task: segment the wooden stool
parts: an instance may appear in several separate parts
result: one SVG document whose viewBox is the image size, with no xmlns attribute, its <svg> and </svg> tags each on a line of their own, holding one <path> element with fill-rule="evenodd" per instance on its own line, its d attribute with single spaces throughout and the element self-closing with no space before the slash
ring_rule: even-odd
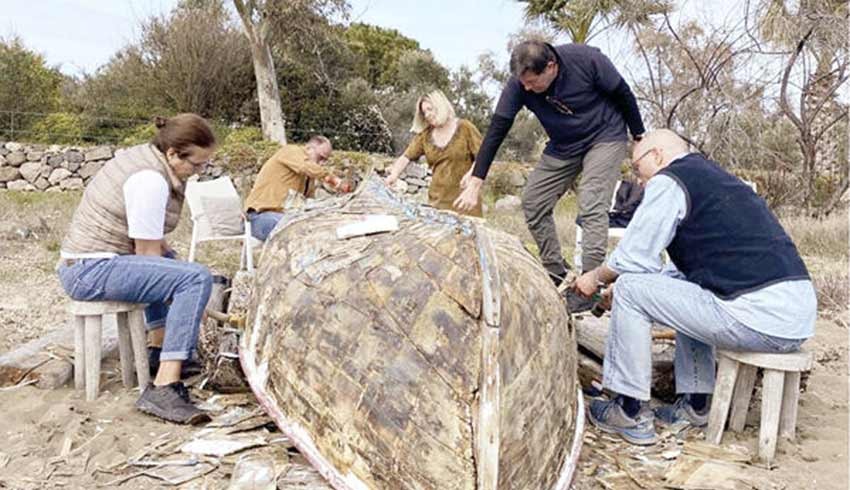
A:
<svg viewBox="0 0 850 490">
<path fill-rule="evenodd" d="M 774 456 L 778 435 L 790 440 L 794 440 L 799 396 L 800 372 L 811 370 L 812 354 L 805 351 L 783 354 L 775 354 L 723 351 L 717 350 L 718 370 L 706 435 L 706 441 L 719 445 L 728 414 L 730 430 L 739 432 L 743 429 L 758 368 L 763 368 L 761 415 L 759 437 L 759 458 L 769 465 Z"/>
<path fill-rule="evenodd" d="M 99 393 L 102 346 L 102 329 L 104 325 L 113 326 L 117 331 L 123 385 L 129 388 L 134 385 L 134 371 L 137 375 L 140 387 L 146 386 L 150 379 L 146 342 L 146 334 L 143 313 L 146 304 L 115 302 L 94 302 L 72 301 L 66 309 L 71 316 L 75 331 L 74 381 L 76 390 L 86 390 L 86 400 L 91 401 L 96 399 Z"/>
</svg>

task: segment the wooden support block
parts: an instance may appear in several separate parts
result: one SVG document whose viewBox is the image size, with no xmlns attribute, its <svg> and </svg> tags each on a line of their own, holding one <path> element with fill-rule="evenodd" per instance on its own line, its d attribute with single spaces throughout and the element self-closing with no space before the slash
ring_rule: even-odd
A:
<svg viewBox="0 0 850 490">
<path fill-rule="evenodd" d="M 149 363 L 148 363 L 146 335 L 143 310 L 136 310 L 128 313 L 128 322 L 134 354 L 134 361 L 140 389 L 144 389 L 150 381 Z"/>
<path fill-rule="evenodd" d="M 729 409 L 731 402 L 739 367 L 739 363 L 732 359 L 724 356 L 720 356 L 718 366 L 717 376 L 708 423 L 708 427 L 706 433 L 706 441 L 713 444 L 719 444 L 721 440 Z"/>
<path fill-rule="evenodd" d="M 796 423 L 798 408 L 801 372 L 786 372 L 785 374 L 779 430 L 779 436 L 792 441 L 795 437 Z"/>
<path fill-rule="evenodd" d="M 759 458 L 769 466 L 775 454 L 784 385 L 785 372 L 771 369 L 765 369 L 762 384 L 762 397 L 761 420 L 759 435 Z"/>
<path fill-rule="evenodd" d="M 74 379 L 75 389 L 82 390 L 85 388 L 85 317 L 72 314 L 70 314 L 70 319 L 74 329 Z"/>
<path fill-rule="evenodd" d="M 729 430 L 737 432 L 743 431 L 757 373 L 757 367 L 745 364 L 740 364 L 738 375 L 734 390 L 729 418 Z"/>
<path fill-rule="evenodd" d="M 101 360 L 101 343 L 102 321 L 100 316 L 85 316 L 85 380 L 86 400 L 91 401 L 95 401 L 99 393 Z"/>
<path fill-rule="evenodd" d="M 56 389 L 65 386 L 72 377 L 75 369 L 73 365 L 65 360 L 61 359 L 52 359 L 35 369 L 32 374 L 38 380 L 34 386 L 41 389 Z"/>
<path fill-rule="evenodd" d="M 134 355 L 130 333 L 128 317 L 129 313 L 121 313 L 117 315 L 117 327 L 119 347 L 119 352 L 122 378 L 122 382 L 125 388 L 133 388 L 136 377 L 135 372 Z"/>
</svg>

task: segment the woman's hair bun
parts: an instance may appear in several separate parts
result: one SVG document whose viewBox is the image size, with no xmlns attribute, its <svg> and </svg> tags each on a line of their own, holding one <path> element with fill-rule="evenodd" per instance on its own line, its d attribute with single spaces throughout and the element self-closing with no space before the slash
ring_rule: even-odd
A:
<svg viewBox="0 0 850 490">
<path fill-rule="evenodd" d="M 166 125 L 167 121 L 167 118 L 160 116 L 155 116 L 153 120 L 154 124 L 157 128 L 162 128 Z"/>
</svg>

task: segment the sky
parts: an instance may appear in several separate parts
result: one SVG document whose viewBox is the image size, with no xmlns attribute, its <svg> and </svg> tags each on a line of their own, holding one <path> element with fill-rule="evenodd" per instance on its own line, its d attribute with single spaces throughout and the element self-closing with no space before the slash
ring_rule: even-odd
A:
<svg viewBox="0 0 850 490">
<path fill-rule="evenodd" d="M 177 4 L 177 0 L 0 0 L 0 37 L 20 36 L 26 45 L 44 55 L 50 65 L 58 65 L 62 72 L 71 75 L 90 73 L 107 62 L 113 53 L 139 37 L 139 25 L 147 17 L 168 12 Z M 359 21 L 397 29 L 405 35 L 419 41 L 422 47 L 430 50 L 439 62 L 451 68 L 456 68 L 464 64 L 475 65 L 480 54 L 490 50 L 503 60 L 507 59 L 506 48 L 509 35 L 517 31 L 523 24 L 522 6 L 514 0 L 351 0 L 351 21 Z"/>
<path fill-rule="evenodd" d="M 42 53 L 50 65 L 59 67 L 62 72 L 76 76 L 93 72 L 121 48 L 138 39 L 142 22 L 151 16 L 168 13 L 179 0 L 0 0 L 0 37 L 20 36 L 28 47 Z M 368 23 L 395 29 L 419 42 L 421 47 L 429 50 L 441 64 L 453 69 L 465 64 L 474 68 L 481 53 L 492 52 L 504 66 L 508 61 L 507 45 L 510 35 L 520 30 L 525 23 L 521 4 L 515 0 L 350 0 L 350 21 Z M 644 65 L 633 52 L 629 37 L 610 30 L 590 41 L 609 56 L 627 80 L 633 81 L 643 77 Z M 678 0 L 675 17 L 710 19 L 711 23 L 739 23 L 743 11 L 739 0 L 715 0 L 709 3 L 698 0 Z"/>
</svg>

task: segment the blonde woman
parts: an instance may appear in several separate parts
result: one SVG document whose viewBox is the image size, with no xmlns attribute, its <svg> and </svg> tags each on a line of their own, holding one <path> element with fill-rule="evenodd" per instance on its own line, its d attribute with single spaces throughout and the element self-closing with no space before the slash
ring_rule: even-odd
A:
<svg viewBox="0 0 850 490">
<path fill-rule="evenodd" d="M 442 91 L 436 90 L 417 99 L 415 114 L 411 130 L 415 135 L 405 152 L 394 162 L 386 179 L 387 186 L 395 183 L 409 163 L 425 155 L 433 174 L 431 183 L 428 193 L 429 205 L 439 209 L 453 209 L 453 204 L 461 192 L 460 183 L 465 174 L 470 170 L 482 141 L 481 133 L 470 121 L 456 117 L 453 107 Z M 474 216 L 482 216 L 480 198 L 478 203 L 465 213 Z"/>
</svg>

